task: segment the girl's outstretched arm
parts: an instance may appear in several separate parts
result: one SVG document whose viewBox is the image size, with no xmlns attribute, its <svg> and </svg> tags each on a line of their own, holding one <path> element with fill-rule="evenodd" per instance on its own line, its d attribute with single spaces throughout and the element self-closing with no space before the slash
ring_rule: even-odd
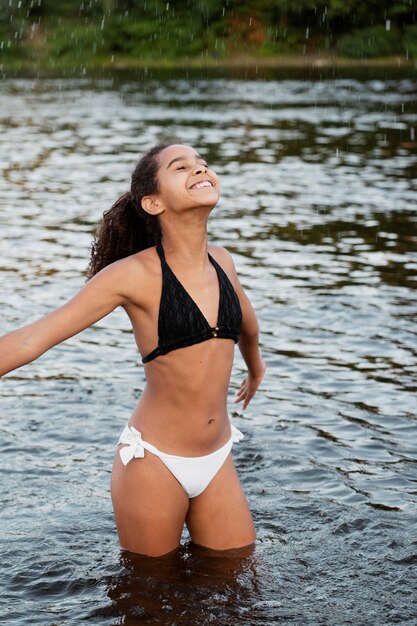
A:
<svg viewBox="0 0 417 626">
<path fill-rule="evenodd" d="M 52 347 L 85 329 L 107 315 L 118 306 L 127 303 L 127 297 L 123 290 L 126 259 L 108 266 L 91 279 L 72 299 L 57 309 L 32 323 L 8 333 L 0 338 L 0 376 L 33 361 Z"/>
</svg>

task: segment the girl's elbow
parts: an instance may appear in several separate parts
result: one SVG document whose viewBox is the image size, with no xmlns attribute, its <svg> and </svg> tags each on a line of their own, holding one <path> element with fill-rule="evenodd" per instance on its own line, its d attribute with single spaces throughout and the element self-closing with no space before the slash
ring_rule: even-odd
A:
<svg viewBox="0 0 417 626">
<path fill-rule="evenodd" d="M 250 340 L 254 340 L 258 339 L 259 335 L 259 329 L 257 325 L 254 325 L 250 326 L 242 327 L 241 331 L 240 336 L 243 339 Z"/>
</svg>

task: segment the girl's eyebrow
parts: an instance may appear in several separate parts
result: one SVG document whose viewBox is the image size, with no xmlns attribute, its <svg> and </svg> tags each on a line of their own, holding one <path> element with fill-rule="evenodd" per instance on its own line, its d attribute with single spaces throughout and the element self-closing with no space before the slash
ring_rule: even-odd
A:
<svg viewBox="0 0 417 626">
<path fill-rule="evenodd" d="M 181 160 L 185 160 L 188 158 L 184 156 L 179 156 L 181 157 L 177 157 L 172 160 L 171 160 L 166 169 L 170 169 L 168 168 L 174 163 Z M 205 159 L 198 154 L 195 155 L 195 160 L 203 160 Z"/>
</svg>

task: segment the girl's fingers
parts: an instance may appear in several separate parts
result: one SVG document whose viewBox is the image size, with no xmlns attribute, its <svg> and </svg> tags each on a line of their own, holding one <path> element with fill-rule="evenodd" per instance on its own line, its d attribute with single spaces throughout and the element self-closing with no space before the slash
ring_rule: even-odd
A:
<svg viewBox="0 0 417 626">
<path fill-rule="evenodd" d="M 252 393 L 248 394 L 247 393 L 242 409 L 245 409 L 248 405 L 251 400 L 255 394 L 255 392 Z"/>
<path fill-rule="evenodd" d="M 240 387 L 236 392 L 234 400 L 234 402 L 239 402 L 243 399 L 246 394 L 247 386 L 247 379 L 246 379 L 244 380 L 243 380 Z"/>
<path fill-rule="evenodd" d="M 242 409 L 245 409 L 248 405 L 252 398 L 255 394 L 256 390 L 259 385 L 254 388 L 254 384 L 249 384 L 248 378 L 245 378 L 242 382 L 239 389 L 235 392 L 234 402 L 236 403 L 244 401 Z"/>
<path fill-rule="evenodd" d="M 261 376 L 253 377 L 249 375 L 243 380 L 239 388 L 236 392 L 234 398 L 234 402 L 237 403 L 243 400 L 243 404 L 242 409 L 244 410 L 248 405 L 255 394 L 263 378 L 263 373 Z"/>
</svg>

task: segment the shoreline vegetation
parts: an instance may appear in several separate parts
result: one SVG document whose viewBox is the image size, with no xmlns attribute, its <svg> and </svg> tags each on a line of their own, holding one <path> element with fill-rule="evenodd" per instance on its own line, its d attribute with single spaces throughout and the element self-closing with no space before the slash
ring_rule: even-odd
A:
<svg viewBox="0 0 417 626">
<path fill-rule="evenodd" d="M 417 0 L 382 0 L 374 7 L 360 0 L 277 0 L 273 3 L 266 0 L 248 0 L 241 2 L 234 0 L 150 0 L 143 2 L 132 0 L 0 0 L 0 71 L 72 71 L 136 69 L 241 68 L 255 69 L 260 68 L 397 67 L 417 67 Z"/>
</svg>

